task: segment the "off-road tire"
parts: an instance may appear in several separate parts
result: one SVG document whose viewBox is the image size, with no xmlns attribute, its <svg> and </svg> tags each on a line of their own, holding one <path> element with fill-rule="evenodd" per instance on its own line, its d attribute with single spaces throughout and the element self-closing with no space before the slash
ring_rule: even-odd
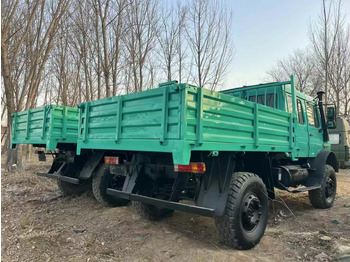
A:
<svg viewBox="0 0 350 262">
<path fill-rule="evenodd" d="M 326 164 L 324 167 L 323 176 L 323 178 L 321 184 L 321 188 L 309 191 L 309 199 L 313 207 L 320 209 L 324 209 L 329 208 L 333 206 L 336 194 L 336 189 L 337 185 L 336 180 L 336 175 L 334 170 L 332 166 Z M 333 187 L 334 193 L 333 191 L 331 195 L 329 195 L 329 188 L 330 179 L 333 184 L 334 188 Z"/>
<path fill-rule="evenodd" d="M 215 223 L 221 237 L 225 245 L 239 249 L 249 249 L 258 244 L 264 234 L 267 223 L 268 215 L 268 198 L 265 185 L 260 177 L 252 173 L 244 172 L 235 172 L 232 176 L 229 189 L 227 202 L 224 215 L 219 217 L 215 217 Z M 254 214 L 257 215 L 253 224 L 249 224 L 252 228 L 248 230 L 246 222 L 243 218 L 248 219 L 247 213 L 250 214 L 250 208 L 248 213 L 243 211 L 253 204 Z M 257 210 L 254 209 L 257 204 Z"/>
<path fill-rule="evenodd" d="M 109 167 L 107 164 L 101 164 L 93 175 L 92 184 L 92 188 L 93 194 L 96 200 L 100 203 L 105 206 L 113 206 L 111 207 L 123 206 L 127 205 L 130 201 L 128 200 L 115 197 L 116 196 L 107 195 L 107 188 L 109 187 L 111 179 L 112 179 L 112 175 L 110 174 Z"/>
<path fill-rule="evenodd" d="M 57 180 L 57 184 L 59 189 L 65 197 L 66 196 L 77 196 L 81 195 L 85 192 L 89 190 L 91 190 L 91 180 L 83 181 L 79 184 L 78 185 L 67 182 L 61 180 Z"/>
<path fill-rule="evenodd" d="M 174 212 L 174 210 L 163 208 L 158 207 L 153 205 L 147 204 L 137 201 L 132 201 L 132 205 L 133 205 L 135 211 L 142 217 L 148 220 L 153 221 L 158 221 L 172 216 Z M 142 195 L 156 198 L 164 200 L 168 200 L 168 197 L 159 195 L 158 196 L 154 196 L 152 192 L 153 184 L 154 183 L 152 179 L 146 179 L 143 183 L 143 189 L 139 192 L 138 193 Z"/>
<path fill-rule="evenodd" d="M 158 221 L 172 216 L 174 212 L 174 210 L 162 208 L 158 208 L 158 207 L 152 205 L 146 204 L 136 201 L 132 201 L 132 204 L 136 212 L 142 217 L 147 219 L 151 221 Z"/>
</svg>

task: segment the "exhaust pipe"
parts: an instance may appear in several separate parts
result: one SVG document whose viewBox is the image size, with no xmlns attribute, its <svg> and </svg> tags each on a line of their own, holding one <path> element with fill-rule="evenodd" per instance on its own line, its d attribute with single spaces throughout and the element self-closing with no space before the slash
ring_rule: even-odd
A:
<svg viewBox="0 0 350 262">
<path fill-rule="evenodd" d="M 323 134 L 323 138 L 324 142 L 328 142 L 329 141 L 329 137 L 328 130 L 326 124 L 325 116 L 324 112 L 323 103 L 323 97 L 325 93 L 324 91 L 318 91 L 317 94 L 319 110 L 321 118 L 321 122 Z"/>
</svg>

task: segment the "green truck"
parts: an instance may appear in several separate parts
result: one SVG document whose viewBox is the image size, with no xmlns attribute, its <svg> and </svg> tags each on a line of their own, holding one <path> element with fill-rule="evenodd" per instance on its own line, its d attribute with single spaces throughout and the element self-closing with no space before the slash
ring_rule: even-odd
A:
<svg viewBox="0 0 350 262">
<path fill-rule="evenodd" d="M 340 168 L 349 168 L 350 166 L 350 133 L 349 124 L 346 119 L 341 117 L 337 117 L 337 125 L 335 129 L 333 129 L 329 130 L 329 136 L 331 145 L 331 149 L 335 154 L 339 163 Z"/>
<path fill-rule="evenodd" d="M 125 205 L 132 201 L 136 211 L 147 219 L 158 220 L 169 216 L 176 210 L 214 217 L 216 226 L 224 243 L 240 249 L 253 248 L 263 236 L 268 218 L 268 199 L 275 199 L 275 188 L 295 193 L 308 191 L 311 204 L 317 208 L 328 208 L 332 206 L 336 195 L 336 175 L 338 164 L 335 154 L 331 152 L 327 127 L 335 127 L 334 108 L 329 107 L 325 116 L 322 98 L 324 93 L 319 92 L 317 98 L 312 98 L 296 90 L 292 76 L 290 81 L 249 86 L 217 92 L 187 84 L 180 84 L 174 81 L 161 84 L 155 89 L 78 104 L 77 140 L 69 148 L 63 143 L 57 142 L 56 156 L 50 169 L 46 176 L 58 179 L 59 186 L 65 194 L 79 194 L 91 187 L 96 199 L 104 205 L 115 206 Z M 44 136 L 48 143 L 32 141 L 30 135 L 21 140 L 13 140 L 12 145 L 25 142 L 40 146 L 52 144 L 49 135 Z M 189 200 L 195 204 L 182 203 L 182 200 Z"/>
</svg>

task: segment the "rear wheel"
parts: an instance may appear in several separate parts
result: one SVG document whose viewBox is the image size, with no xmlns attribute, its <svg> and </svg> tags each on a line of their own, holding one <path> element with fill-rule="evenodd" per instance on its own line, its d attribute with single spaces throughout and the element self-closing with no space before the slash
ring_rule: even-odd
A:
<svg viewBox="0 0 350 262">
<path fill-rule="evenodd" d="M 315 208 L 324 209 L 329 208 L 333 206 L 336 194 L 337 183 L 336 182 L 336 175 L 334 170 L 332 166 L 328 165 L 325 165 L 323 173 L 323 179 L 321 183 L 321 187 L 318 189 L 313 190 L 309 191 L 309 198 L 311 203 Z"/>
<path fill-rule="evenodd" d="M 137 201 L 133 201 L 132 203 L 135 210 L 140 216 L 147 219 L 151 221 L 158 221 L 172 216 L 174 212 L 174 210 L 156 207 L 157 206 L 142 203 Z"/>
<path fill-rule="evenodd" d="M 91 180 L 82 181 L 79 185 L 78 183 L 78 185 L 63 181 L 59 180 L 58 179 L 57 184 L 59 189 L 65 197 L 66 196 L 78 196 L 91 189 Z"/>
<path fill-rule="evenodd" d="M 93 176 L 92 185 L 92 190 L 95 198 L 99 202 L 105 206 L 123 206 L 128 204 L 129 200 L 118 198 L 114 196 L 107 195 L 107 188 L 111 188 L 121 190 L 123 186 L 125 179 L 125 175 L 111 174 L 109 165 L 103 163 L 97 170 Z"/>
<path fill-rule="evenodd" d="M 136 212 L 142 217 L 152 221 L 158 221 L 169 217 L 173 215 L 174 211 L 174 210 L 164 208 L 160 208 L 156 206 L 136 201 L 133 201 L 132 204 Z M 143 185 L 144 190 L 139 194 L 143 195 L 156 198 L 165 200 L 169 199 L 169 197 L 162 195 L 155 196 L 152 192 L 153 184 L 153 180 L 149 179 L 148 179 L 144 181 L 144 187 Z"/>
<path fill-rule="evenodd" d="M 59 189 L 62 193 L 63 195 L 68 196 L 78 196 L 89 190 L 91 190 L 91 179 L 87 179 L 89 180 L 80 180 L 80 184 L 73 184 L 65 181 L 59 180 L 57 180 L 57 184 Z M 57 162 L 59 163 L 53 163 L 53 165 L 55 165 L 53 172 L 60 170 L 60 171 L 59 175 L 68 177 L 77 178 L 80 171 L 80 167 L 77 163 L 64 164 L 65 166 L 62 168 L 60 168 L 63 163 Z"/>
<path fill-rule="evenodd" d="M 215 224 L 223 241 L 226 245 L 241 249 L 249 249 L 258 244 L 263 235 L 267 224 L 268 212 L 268 200 L 266 188 L 260 177 L 252 173 L 242 172 L 235 172 L 232 177 L 225 212 L 223 216 L 215 218 Z"/>
</svg>

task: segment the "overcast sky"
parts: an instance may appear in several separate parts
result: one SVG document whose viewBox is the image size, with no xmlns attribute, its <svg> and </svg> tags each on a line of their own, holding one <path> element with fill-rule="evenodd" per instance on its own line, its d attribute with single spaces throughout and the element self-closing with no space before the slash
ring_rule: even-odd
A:
<svg viewBox="0 0 350 262">
<path fill-rule="evenodd" d="M 235 87 L 239 86 L 259 83 L 263 82 L 266 77 L 266 71 L 272 67 L 278 59 L 288 56 L 294 49 L 306 47 L 309 43 L 308 34 L 308 30 L 310 21 L 315 21 L 321 10 L 321 0 L 227 0 L 227 4 L 233 11 L 233 34 L 236 53 L 233 64 L 229 72 L 225 88 Z M 348 13 L 346 20 L 349 24 L 350 8 L 350 0 L 343 0 L 343 11 Z"/>
</svg>

